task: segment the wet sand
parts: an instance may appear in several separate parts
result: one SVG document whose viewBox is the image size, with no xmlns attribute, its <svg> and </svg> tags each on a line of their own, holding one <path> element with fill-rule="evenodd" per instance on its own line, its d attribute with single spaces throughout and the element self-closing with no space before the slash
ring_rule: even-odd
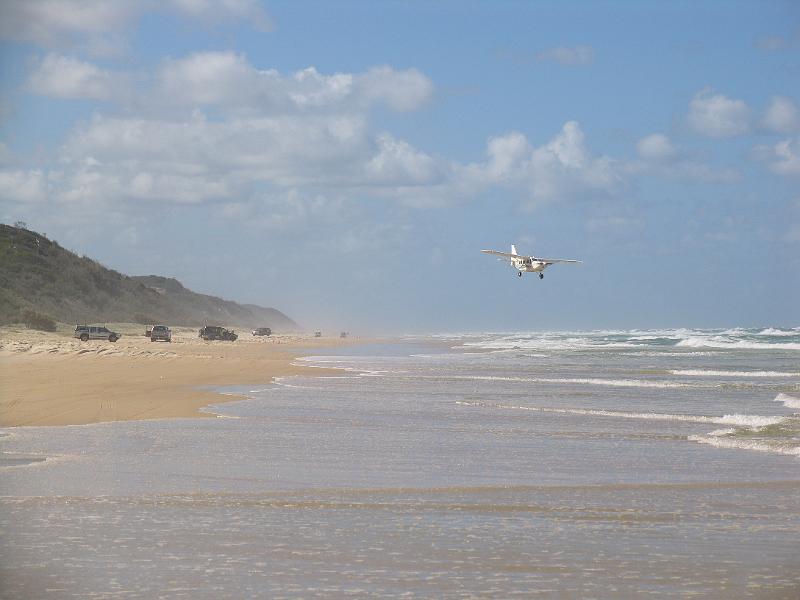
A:
<svg viewBox="0 0 800 600">
<path fill-rule="evenodd" d="M 225 401 L 226 397 L 202 387 L 236 384 L 266 384 L 276 377 L 303 373 L 310 369 L 291 365 L 294 358 L 312 349 L 349 343 L 337 338 L 316 338 L 300 335 L 277 335 L 270 337 L 253 337 L 249 331 L 236 330 L 240 337 L 236 342 L 206 341 L 199 338 L 196 329 L 173 329 L 173 343 L 153 342 L 143 335 L 145 326 L 109 326 L 124 335 L 118 342 L 98 341 L 82 342 L 71 337 L 69 331 L 50 333 L 5 327 L 0 329 L 0 426 L 76 425 L 112 421 L 193 417 L 206 418 L 214 416 L 199 411 L 203 407 Z M 314 375 L 320 375 L 320 369 L 313 369 Z"/>
</svg>

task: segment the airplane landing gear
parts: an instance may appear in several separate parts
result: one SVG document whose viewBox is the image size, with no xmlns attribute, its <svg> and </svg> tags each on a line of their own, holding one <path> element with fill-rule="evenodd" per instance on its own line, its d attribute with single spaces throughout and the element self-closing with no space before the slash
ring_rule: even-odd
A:
<svg viewBox="0 0 800 600">
<path fill-rule="evenodd" d="M 544 273 L 539 273 L 539 278 L 542 279 L 544 278 Z"/>
<path fill-rule="evenodd" d="M 522 277 L 522 272 L 520 271 L 518 271 L 518 277 Z"/>
</svg>

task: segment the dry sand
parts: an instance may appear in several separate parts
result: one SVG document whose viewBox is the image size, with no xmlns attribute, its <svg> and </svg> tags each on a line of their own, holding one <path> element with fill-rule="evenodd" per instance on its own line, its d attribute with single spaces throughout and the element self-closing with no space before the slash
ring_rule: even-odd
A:
<svg viewBox="0 0 800 600">
<path fill-rule="evenodd" d="M 199 417 L 214 417 L 198 410 L 202 407 L 237 398 L 197 388 L 203 386 L 270 383 L 275 377 L 307 372 L 307 368 L 292 365 L 293 359 L 321 347 L 349 343 L 349 340 L 289 335 L 254 338 L 249 331 L 236 330 L 240 337 L 236 342 L 204 341 L 198 338 L 196 329 L 173 329 L 173 343 L 152 342 L 144 335 L 144 326 L 108 326 L 124 335 L 115 343 L 104 341 L 82 342 L 71 337 L 71 332 L 47 333 L 22 329 L 0 328 L 0 426 L 30 426 L 83 424 L 121 420 Z M 313 369 L 315 376 L 323 372 L 319 369 Z"/>
</svg>

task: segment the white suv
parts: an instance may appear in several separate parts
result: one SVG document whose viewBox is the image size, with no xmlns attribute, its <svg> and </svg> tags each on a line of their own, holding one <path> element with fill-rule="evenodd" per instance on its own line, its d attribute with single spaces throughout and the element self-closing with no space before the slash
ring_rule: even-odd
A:
<svg viewBox="0 0 800 600">
<path fill-rule="evenodd" d="M 79 325 L 75 327 L 74 337 L 86 342 L 91 339 L 106 339 L 111 342 L 116 342 L 121 336 L 121 334 L 111 331 L 105 327 L 95 326 Z"/>
</svg>

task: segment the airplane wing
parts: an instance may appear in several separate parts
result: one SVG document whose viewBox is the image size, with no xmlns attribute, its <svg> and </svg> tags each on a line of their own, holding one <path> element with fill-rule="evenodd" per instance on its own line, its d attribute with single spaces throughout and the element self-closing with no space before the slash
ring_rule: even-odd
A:
<svg viewBox="0 0 800 600">
<path fill-rule="evenodd" d="M 563 263 L 582 263 L 582 261 L 573 259 L 561 259 L 539 258 L 535 258 L 533 259 L 540 262 L 544 262 L 548 264 Z"/>
<path fill-rule="evenodd" d="M 481 250 L 481 252 L 501 257 L 510 260 L 520 258 L 524 258 L 520 255 L 518 255 L 499 251 L 493 250 Z"/>
</svg>

